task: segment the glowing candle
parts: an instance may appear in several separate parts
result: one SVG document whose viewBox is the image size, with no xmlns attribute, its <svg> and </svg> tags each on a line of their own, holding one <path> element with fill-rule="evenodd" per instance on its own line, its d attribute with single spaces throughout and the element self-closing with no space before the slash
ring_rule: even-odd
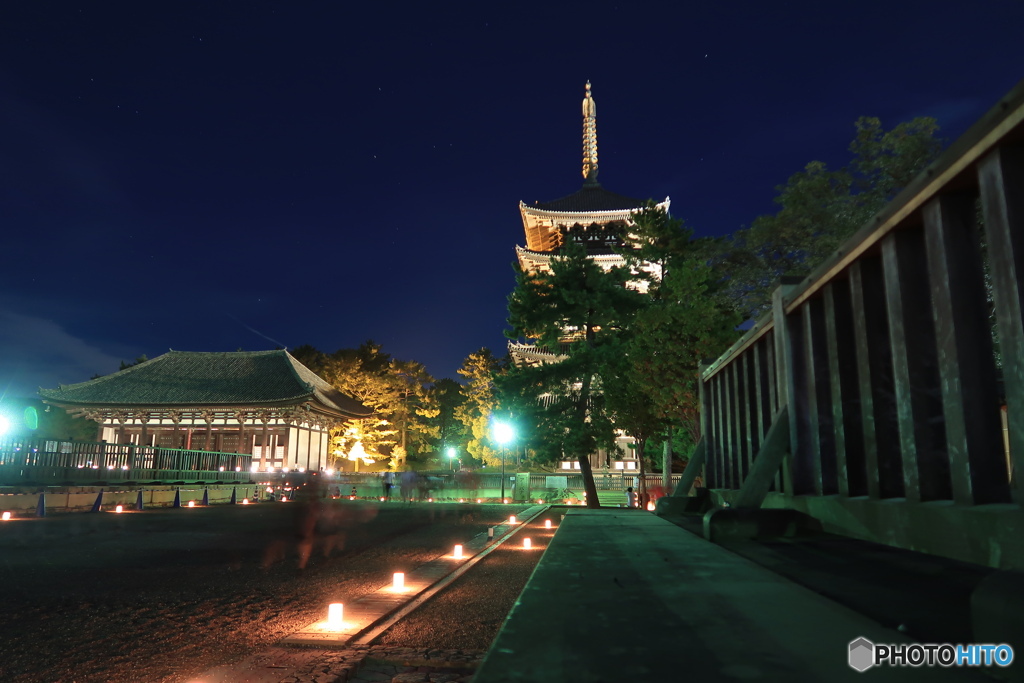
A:
<svg viewBox="0 0 1024 683">
<path fill-rule="evenodd" d="M 530 538 L 524 538 L 523 543 L 524 550 L 525 549 L 530 549 L 532 546 L 532 542 Z"/>
<path fill-rule="evenodd" d="M 546 520 L 545 521 L 545 529 L 549 529 L 552 528 L 552 523 L 550 519 Z"/>
<path fill-rule="evenodd" d="M 2 517 L 1 515 L 0 518 L 3 521 L 9 521 L 11 518 L 11 512 L 7 511 L 6 511 L 2 513 Z"/>
<path fill-rule="evenodd" d="M 453 555 L 455 559 L 463 559 L 463 545 L 455 545 Z"/>
<path fill-rule="evenodd" d="M 195 506 L 195 501 L 189 501 L 188 503 L 188 507 L 190 508 L 194 508 Z"/>
<path fill-rule="evenodd" d="M 115 508 L 115 512 L 118 513 L 122 513 L 123 511 L 123 506 L 121 505 L 117 505 Z"/>
<path fill-rule="evenodd" d="M 343 603 L 329 603 L 327 624 L 329 629 L 340 629 L 343 625 Z"/>
<path fill-rule="evenodd" d="M 403 572 L 395 572 L 393 575 L 393 590 L 404 590 L 404 576 L 405 576 Z"/>
<path fill-rule="evenodd" d="M 514 516 L 510 516 L 508 521 L 510 525 L 513 525 L 517 523 L 516 517 Z"/>
</svg>

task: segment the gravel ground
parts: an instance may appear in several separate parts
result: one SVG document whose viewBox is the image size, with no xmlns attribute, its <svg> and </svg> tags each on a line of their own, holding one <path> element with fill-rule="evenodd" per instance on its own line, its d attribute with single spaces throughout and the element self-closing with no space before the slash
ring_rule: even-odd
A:
<svg viewBox="0 0 1024 683">
<path fill-rule="evenodd" d="M 543 519 L 557 520 L 556 514 L 541 516 L 483 559 L 464 575 L 374 641 L 374 645 L 409 647 L 428 647 L 449 650 L 487 650 L 532 573 L 554 531 L 543 529 Z M 523 537 L 531 538 L 533 548 L 527 551 L 522 548 Z"/>
<path fill-rule="evenodd" d="M 323 616 L 324 606 L 332 600 L 351 600 L 390 582 L 391 571 L 411 570 L 523 508 L 497 505 L 386 504 L 339 501 L 325 507 L 307 563 L 302 561 L 300 543 L 308 508 L 290 503 L 117 514 L 78 514 L 0 523 L 0 679 L 6 683 L 139 683 L 178 683 L 213 666 L 234 661 Z M 504 615 L 493 612 L 479 621 L 493 623 L 492 639 Z M 487 566 L 490 556 L 462 579 Z"/>
</svg>

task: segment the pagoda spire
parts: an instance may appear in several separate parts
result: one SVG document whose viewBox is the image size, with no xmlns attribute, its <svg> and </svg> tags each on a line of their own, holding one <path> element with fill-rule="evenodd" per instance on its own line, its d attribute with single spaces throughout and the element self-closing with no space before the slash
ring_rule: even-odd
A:
<svg viewBox="0 0 1024 683">
<path fill-rule="evenodd" d="M 596 120 L 596 103 L 591 94 L 591 84 L 588 79 L 585 88 L 585 96 L 582 103 L 583 127 L 583 160 L 582 171 L 585 187 L 592 187 L 599 186 L 598 179 L 598 158 Z"/>
</svg>

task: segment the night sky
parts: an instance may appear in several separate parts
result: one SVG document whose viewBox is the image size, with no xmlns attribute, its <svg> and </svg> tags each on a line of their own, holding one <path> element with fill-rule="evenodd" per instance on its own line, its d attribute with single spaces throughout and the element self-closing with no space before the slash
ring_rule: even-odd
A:
<svg viewBox="0 0 1024 683">
<path fill-rule="evenodd" d="M 466 355 L 484 345 L 503 353 L 506 298 L 513 286 L 514 246 L 524 242 L 517 202 L 549 201 L 580 189 L 582 86 L 590 79 L 597 104 L 601 181 L 608 190 L 639 198 L 672 199 L 672 212 L 702 235 L 727 234 L 773 208 L 774 187 L 814 158 L 842 166 L 858 115 L 879 116 L 886 127 L 918 115 L 934 115 L 951 142 L 1024 76 L 1024 5 L 1017 0 L 842 2 L 505 3 L 147 2 L 6 2 L 0 13 L 0 390 L 17 396 L 115 371 L 121 361 L 169 350 L 226 351 L 314 345 L 328 352 L 372 338 L 398 358 L 420 360 L 436 377 L 453 376 Z"/>
</svg>

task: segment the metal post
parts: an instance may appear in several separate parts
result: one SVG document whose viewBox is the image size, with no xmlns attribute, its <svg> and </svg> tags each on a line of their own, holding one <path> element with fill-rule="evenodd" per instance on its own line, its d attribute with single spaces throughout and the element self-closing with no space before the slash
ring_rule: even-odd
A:
<svg viewBox="0 0 1024 683">
<path fill-rule="evenodd" d="M 502 502 L 504 502 L 505 496 L 505 451 L 506 449 L 504 443 L 502 446 L 501 471 L 501 496 Z"/>
</svg>

